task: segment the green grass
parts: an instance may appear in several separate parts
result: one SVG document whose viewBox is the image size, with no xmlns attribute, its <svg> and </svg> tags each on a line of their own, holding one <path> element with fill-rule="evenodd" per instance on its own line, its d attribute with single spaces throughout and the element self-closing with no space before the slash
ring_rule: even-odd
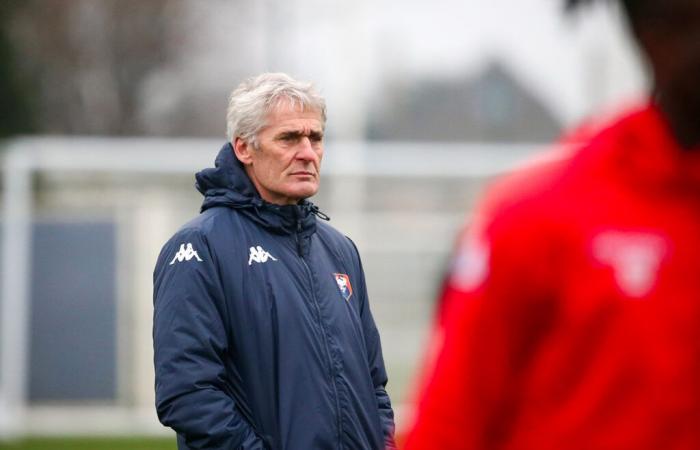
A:
<svg viewBox="0 0 700 450">
<path fill-rule="evenodd" d="M 26 439 L 14 442 L 4 442 L 0 441 L 0 450 L 176 450 L 175 437 L 167 438 L 77 438 L 34 438 Z"/>
</svg>

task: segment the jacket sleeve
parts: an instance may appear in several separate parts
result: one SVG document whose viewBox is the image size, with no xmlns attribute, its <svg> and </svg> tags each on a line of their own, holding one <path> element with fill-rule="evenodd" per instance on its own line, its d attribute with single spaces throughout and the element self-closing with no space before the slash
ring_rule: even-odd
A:
<svg viewBox="0 0 700 450">
<path fill-rule="evenodd" d="M 383 358 L 380 336 L 371 312 L 369 305 L 367 290 L 362 265 L 359 257 L 359 253 L 355 247 L 355 252 L 359 266 L 361 278 L 361 282 L 359 285 L 364 302 L 362 306 L 361 315 L 368 357 L 368 362 L 376 396 L 385 444 L 385 448 L 389 450 L 396 448 L 394 436 L 395 427 L 394 418 L 394 414 L 389 396 L 386 390 L 386 386 L 388 379 Z"/>
<path fill-rule="evenodd" d="M 523 218 L 516 221 L 501 220 L 484 230 L 478 225 L 473 226 L 459 242 L 440 300 L 439 311 L 421 382 L 414 424 L 410 427 L 404 450 L 435 449 L 446 450 L 468 448 L 476 450 L 502 448 L 511 437 L 511 426 L 520 413 L 524 383 L 530 362 L 548 329 L 552 315 L 550 286 L 546 285 L 553 276 L 542 262 L 549 260 L 545 246 L 537 242 L 539 225 Z"/>
<path fill-rule="evenodd" d="M 153 330 L 155 374 L 156 406 L 160 421 L 175 430 L 191 449 L 239 449 L 243 450 L 264 449 L 265 445 L 251 425 L 241 414 L 231 393 L 231 386 L 224 362 L 229 351 L 222 313 L 224 299 L 216 267 L 206 241 L 199 232 L 184 230 L 175 235 L 162 249 L 154 274 L 154 326 Z"/>
</svg>

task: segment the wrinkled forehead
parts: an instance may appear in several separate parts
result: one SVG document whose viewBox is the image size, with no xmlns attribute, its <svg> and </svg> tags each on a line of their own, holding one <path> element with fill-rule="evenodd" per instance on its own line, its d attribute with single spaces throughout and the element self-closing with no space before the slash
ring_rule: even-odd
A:
<svg viewBox="0 0 700 450">
<path fill-rule="evenodd" d="M 265 119 L 265 127 L 285 123 L 299 123 L 303 122 L 307 125 L 311 125 L 314 121 L 318 123 L 318 127 L 322 130 L 325 129 L 325 123 L 322 111 L 318 109 L 300 102 L 283 98 L 269 106 Z"/>
</svg>

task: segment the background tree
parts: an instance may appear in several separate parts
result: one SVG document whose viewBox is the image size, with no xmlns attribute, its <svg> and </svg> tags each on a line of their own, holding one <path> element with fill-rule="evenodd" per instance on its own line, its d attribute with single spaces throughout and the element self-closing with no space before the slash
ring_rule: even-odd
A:
<svg viewBox="0 0 700 450">
<path fill-rule="evenodd" d="M 172 59 L 178 44 L 176 26 L 181 10 L 180 0 L 27 0 L 8 2 L 14 6 L 5 8 L 8 37 L 11 41 L 11 51 L 20 56 L 13 77 L 31 81 L 35 99 L 35 119 L 37 131 L 44 133 L 138 135 L 144 131 L 139 119 L 142 106 L 141 90 L 149 75 L 163 67 Z"/>
<path fill-rule="evenodd" d="M 18 66 L 18 58 L 12 45 L 8 31 L 8 23 L 19 2 L 12 0 L 7 0 L 0 3 L 0 100 L 0 137 L 4 137 L 32 131 L 34 127 L 31 111 L 32 93 L 27 82 L 19 76 Z"/>
</svg>

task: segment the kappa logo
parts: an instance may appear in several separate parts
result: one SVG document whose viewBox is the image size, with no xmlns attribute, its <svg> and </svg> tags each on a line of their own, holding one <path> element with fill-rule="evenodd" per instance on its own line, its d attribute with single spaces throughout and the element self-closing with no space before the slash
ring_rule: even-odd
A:
<svg viewBox="0 0 700 450">
<path fill-rule="evenodd" d="M 169 264 L 172 265 L 176 262 L 189 261 L 194 257 L 197 261 L 202 262 L 202 260 L 194 249 L 191 243 L 187 243 L 186 246 L 184 243 L 179 246 L 181 247 Z"/>
<path fill-rule="evenodd" d="M 346 301 L 349 301 L 352 295 L 353 291 L 352 286 L 350 282 L 349 276 L 346 274 L 338 273 L 334 273 L 333 275 L 337 284 L 341 294 Z"/>
<path fill-rule="evenodd" d="M 260 263 L 264 263 L 269 260 L 276 261 L 278 260 L 270 254 L 270 253 L 266 251 L 259 245 L 254 247 L 250 247 L 250 254 L 248 263 L 249 267 L 253 262 Z"/>
</svg>

